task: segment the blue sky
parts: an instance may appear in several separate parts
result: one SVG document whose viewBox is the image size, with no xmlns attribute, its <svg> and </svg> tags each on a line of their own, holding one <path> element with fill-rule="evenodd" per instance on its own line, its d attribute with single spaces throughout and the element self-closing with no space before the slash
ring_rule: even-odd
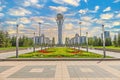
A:
<svg viewBox="0 0 120 80">
<path fill-rule="evenodd" d="M 86 35 L 84 34 L 88 31 L 89 32 L 89 36 L 100 36 L 101 34 L 101 25 L 104 24 L 106 30 L 111 32 L 111 36 L 112 36 L 118 32 L 120 32 L 120 0 L 0 0 L 0 28 L 6 30 L 11 34 L 9 35 L 15 35 L 16 31 L 15 32 L 16 26 L 14 25 L 19 24 L 20 30 L 20 35 L 32 36 L 32 34 L 35 30 L 37 36 L 38 28 L 38 22 L 40 22 L 42 23 L 41 27 L 41 33 L 43 33 L 47 36 L 52 37 L 56 37 L 57 40 L 57 25 L 55 20 L 56 16 L 57 13 L 61 13 L 63 14 L 65 19 L 63 27 L 63 39 L 66 37 L 72 37 L 77 33 L 79 33 L 79 24 L 77 24 L 81 21 L 82 22 L 81 27 L 82 25 L 82 35 Z"/>
</svg>

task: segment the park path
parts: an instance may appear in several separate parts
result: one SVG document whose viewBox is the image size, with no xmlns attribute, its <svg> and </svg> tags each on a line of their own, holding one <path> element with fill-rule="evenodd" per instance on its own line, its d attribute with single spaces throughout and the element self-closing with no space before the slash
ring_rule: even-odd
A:
<svg viewBox="0 0 120 80">
<path fill-rule="evenodd" d="M 0 59 L 5 59 L 16 55 L 16 51 L 10 51 L 12 52 L 8 52 L 0 53 Z M 31 52 L 33 52 L 33 49 L 31 48 L 29 48 L 25 50 L 19 50 L 19 54 L 23 54 Z M 40 50 L 42 48 L 38 48 L 35 50 Z"/>
<path fill-rule="evenodd" d="M 120 53 L 114 52 L 106 51 L 106 55 L 109 56 L 116 58 L 120 58 Z M 89 52 L 93 52 L 94 53 L 103 55 L 103 51 L 102 50 L 90 49 L 89 48 Z M 85 51 L 87 50 L 84 48 L 80 48 Z"/>
</svg>

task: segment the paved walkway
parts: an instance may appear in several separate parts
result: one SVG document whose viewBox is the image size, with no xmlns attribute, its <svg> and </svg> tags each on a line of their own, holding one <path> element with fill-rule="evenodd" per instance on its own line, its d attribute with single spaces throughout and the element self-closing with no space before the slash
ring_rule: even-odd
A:
<svg viewBox="0 0 120 80">
<path fill-rule="evenodd" d="M 120 58 L 120 53 L 114 52 L 106 51 L 106 55 L 109 56 L 116 58 Z M 93 52 L 94 53 L 103 55 L 103 50 L 99 50 L 92 48 L 94 49 L 88 49 L 89 52 Z M 82 48 L 80 49 L 86 51 L 86 48 Z M 79 49 L 77 46 L 76 49 Z"/>
<path fill-rule="evenodd" d="M 5 59 L 16 55 L 16 51 L 14 51 L 10 52 L 0 53 L 0 59 Z M 31 52 L 33 52 L 33 49 L 31 48 L 29 48 L 25 50 L 19 50 L 19 54 L 23 54 Z M 35 50 L 40 50 L 42 48 L 38 48 Z"/>
<path fill-rule="evenodd" d="M 106 55 L 109 56 L 117 58 L 120 58 L 120 53 L 114 52 L 106 51 Z M 91 52 L 103 55 L 103 51 L 102 50 L 90 49 L 89 48 L 89 52 Z M 80 48 L 85 51 L 87 50 L 84 48 Z"/>
<path fill-rule="evenodd" d="M 120 61 L 102 61 L 104 62 L 96 61 L 22 61 L 24 62 L 18 61 L 12 61 L 14 62 L 8 61 L 1 61 L 0 64 L 0 80 L 120 80 Z"/>
</svg>

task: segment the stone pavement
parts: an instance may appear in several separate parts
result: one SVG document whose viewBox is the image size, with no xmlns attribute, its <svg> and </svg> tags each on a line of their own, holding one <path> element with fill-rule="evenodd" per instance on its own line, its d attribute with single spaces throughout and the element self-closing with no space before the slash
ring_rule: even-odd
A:
<svg viewBox="0 0 120 80">
<path fill-rule="evenodd" d="M 0 53 L 0 59 L 5 59 L 16 55 L 16 51 L 12 51 L 10 52 Z M 33 52 L 33 49 L 31 48 L 29 48 L 25 50 L 19 50 L 19 54 L 23 54 L 31 52 Z M 41 48 L 37 48 L 36 50 L 41 50 Z"/>
<path fill-rule="evenodd" d="M 120 80 L 120 61 L 1 61 L 0 64 L 0 80 Z"/>
<path fill-rule="evenodd" d="M 120 58 L 120 53 L 116 52 L 114 52 L 106 51 L 106 55 L 109 56 L 116 58 Z M 93 52 L 94 53 L 103 55 L 103 50 L 90 49 L 89 50 L 88 48 L 89 52 Z M 85 51 L 87 50 L 84 48 L 80 48 Z M 78 49 L 77 47 L 76 49 Z"/>
</svg>

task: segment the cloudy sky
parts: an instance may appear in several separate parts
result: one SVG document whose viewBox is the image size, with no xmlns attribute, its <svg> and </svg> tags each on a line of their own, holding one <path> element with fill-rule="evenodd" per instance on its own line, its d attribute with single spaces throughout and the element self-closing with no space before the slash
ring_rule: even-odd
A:
<svg viewBox="0 0 120 80">
<path fill-rule="evenodd" d="M 81 20 L 82 24 L 82 35 L 86 35 L 84 34 L 88 31 L 89 32 L 89 36 L 100 36 L 101 34 L 101 25 L 104 24 L 105 26 L 105 30 L 110 31 L 112 36 L 118 32 L 120 32 L 120 0 L 0 0 L 0 29 L 8 31 L 10 35 L 15 35 L 16 31 L 16 24 L 19 24 L 20 31 L 20 35 L 33 36 L 33 32 L 35 31 L 37 36 L 38 34 L 38 22 L 40 22 L 42 23 L 41 28 L 41 33 L 43 33 L 48 37 L 55 37 L 57 41 L 57 32 L 56 15 L 58 13 L 62 13 L 64 16 L 65 22 L 64 20 L 63 31 L 63 39 L 66 37 L 72 37 L 77 33 L 79 33 L 79 23 Z"/>
</svg>

